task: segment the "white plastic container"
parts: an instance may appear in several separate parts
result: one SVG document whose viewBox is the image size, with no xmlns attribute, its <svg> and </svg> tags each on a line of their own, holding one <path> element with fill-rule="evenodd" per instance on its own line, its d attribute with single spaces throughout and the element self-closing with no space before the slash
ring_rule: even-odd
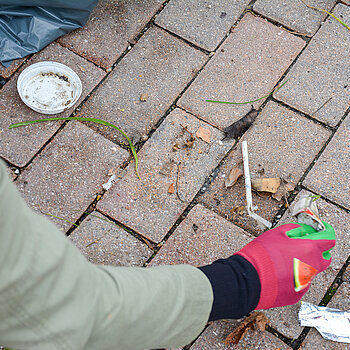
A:
<svg viewBox="0 0 350 350">
<path fill-rule="evenodd" d="M 82 91 L 82 85 L 79 76 L 70 68 L 60 63 L 47 61 L 33 64 L 22 71 L 17 80 L 17 89 L 21 99 L 30 108 L 37 112 L 45 114 L 58 114 L 71 107 L 76 103 L 80 96 Z"/>
</svg>

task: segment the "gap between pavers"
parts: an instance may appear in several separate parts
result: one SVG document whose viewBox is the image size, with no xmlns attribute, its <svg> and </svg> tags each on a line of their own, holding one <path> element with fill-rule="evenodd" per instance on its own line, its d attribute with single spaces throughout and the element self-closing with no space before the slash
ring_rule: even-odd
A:
<svg viewBox="0 0 350 350">
<path fill-rule="evenodd" d="M 284 80 L 289 79 L 288 83 L 280 90 L 275 93 L 274 97 L 281 101 L 331 126 L 335 126 L 340 120 L 349 106 L 350 94 L 350 85 L 349 81 L 350 71 L 350 38 L 349 31 L 337 21 L 330 16 L 312 39 L 305 50 L 287 75 Z M 337 16 L 346 23 L 350 23 L 350 7 L 340 4 L 338 4 L 333 12 Z"/>
<path fill-rule="evenodd" d="M 72 121 L 65 127 L 43 151 L 33 161 L 22 173 L 16 182 L 17 187 L 30 207 L 39 212 L 55 215 L 74 223 L 84 212 L 102 190 L 102 184 L 108 181 L 107 173 L 110 169 L 114 169 L 121 165 L 128 157 L 128 152 L 115 145 L 79 122 Z M 73 224 L 48 216 L 52 221 L 65 232 Z"/>
<path fill-rule="evenodd" d="M 94 93 L 84 105 L 80 114 L 86 116 L 100 118 L 116 124 L 124 130 L 135 143 L 147 135 L 160 119 L 206 61 L 207 56 L 159 28 L 155 27 L 149 30 L 138 42 L 103 83 Z M 114 141 L 126 142 L 121 136 L 111 132 L 109 128 L 95 125 L 90 126 Z"/>
<path fill-rule="evenodd" d="M 106 75 L 103 71 L 84 59 L 55 43 L 52 43 L 39 53 L 34 55 L 6 84 L 0 91 L 0 110 L 1 114 L 0 123 L 0 155 L 10 162 L 20 167 L 24 167 L 59 128 L 63 122 L 43 123 L 9 130 L 8 127 L 13 123 L 24 121 L 47 118 L 47 115 L 38 113 L 32 110 L 23 103 L 18 94 L 16 85 L 18 76 L 22 70 L 34 63 L 45 61 L 55 61 L 67 65 L 77 73 L 81 79 L 83 88 L 81 97 L 73 107 L 57 115 L 51 115 L 51 117 L 58 116 L 69 116 L 79 104 L 101 80 Z"/>
<path fill-rule="evenodd" d="M 59 43 L 96 64 L 106 69 L 111 67 L 134 40 L 134 39 L 156 13 L 165 0 L 122 1 L 116 0 L 100 0 L 95 8 L 92 12 L 89 20 L 85 26 L 57 39 Z"/>
<path fill-rule="evenodd" d="M 123 229 L 98 212 L 94 211 L 86 218 L 83 221 L 69 236 L 72 241 L 88 259 L 91 263 L 116 266 L 142 266 L 152 255 L 153 251 L 143 243 Z"/>
<path fill-rule="evenodd" d="M 239 17 L 251 0 L 240 0 L 236 1 L 224 0 L 211 2 L 203 1 L 171 0 L 157 17 L 155 23 L 160 26 L 202 48 L 209 51 L 214 51 L 227 34 L 234 23 Z"/>
<path fill-rule="evenodd" d="M 296 185 L 315 157 L 322 148 L 330 136 L 330 131 L 308 119 L 272 101 L 266 105 L 253 124 L 240 141 L 227 157 L 216 178 L 210 185 L 207 191 L 199 200 L 220 214 L 247 230 L 254 233 L 261 233 L 263 229 L 245 212 L 241 215 L 230 211 L 235 207 L 246 206 L 245 186 L 243 177 L 232 187 L 226 188 L 224 184 L 225 178 L 233 166 L 240 166 L 243 170 L 242 161 L 241 141 L 246 140 L 248 144 L 250 171 L 252 179 L 270 177 L 282 177 Z M 263 198 L 253 192 L 253 204 L 258 207 L 257 214 L 271 221 L 277 213 L 283 202 L 279 202 L 271 198 Z"/>
<path fill-rule="evenodd" d="M 240 102 L 250 101 L 269 94 L 278 81 L 305 45 L 305 41 L 260 18 L 247 13 L 242 19 L 237 26 L 220 47 L 215 54 L 178 102 L 179 106 L 207 121 L 221 128 L 226 127 L 244 116 L 251 108 L 249 104 L 243 105 L 229 105 L 205 102 L 207 99 Z M 254 103 L 255 108 L 259 107 L 265 100 Z"/>
<path fill-rule="evenodd" d="M 137 178 L 133 162 L 128 166 L 126 175 L 115 184 L 104 196 L 98 204 L 98 209 L 142 235 L 156 242 L 161 241 L 189 204 L 202 186 L 205 180 L 232 146 L 231 142 L 221 143 L 223 133 L 178 108 L 171 112 L 153 135 L 145 144 L 138 154 L 139 160 L 139 173 L 141 180 Z M 182 128 L 180 124 L 185 127 L 195 136 L 200 126 L 211 131 L 210 143 L 205 142 L 196 137 L 192 148 L 185 147 L 185 143 L 190 139 L 190 134 Z M 175 193 L 169 193 L 171 189 L 172 185 Z M 177 187 L 179 198 L 176 193 Z"/>
<path fill-rule="evenodd" d="M 5 79 L 9 78 L 21 65 L 26 59 L 27 58 L 20 58 L 22 59 L 17 59 L 12 62 L 10 66 L 6 68 L 0 64 L 0 76 L 4 78 Z"/>
<path fill-rule="evenodd" d="M 329 268 L 315 277 L 311 285 L 310 289 L 301 300 L 318 305 L 324 296 L 348 257 L 350 249 L 350 214 L 339 208 L 319 198 L 317 202 L 321 219 L 329 223 L 334 227 L 336 235 L 336 245 L 332 251 L 332 261 Z M 300 302 L 297 304 L 281 308 L 277 308 L 265 311 L 271 322 L 271 326 L 275 328 L 280 332 L 290 338 L 297 338 L 304 327 L 299 326 L 298 319 L 298 314 L 300 307 Z M 290 214 L 293 210 L 293 206 L 298 200 L 302 194 L 308 194 L 308 191 L 301 191 L 293 202 L 291 208 L 287 211 L 278 224 L 282 224 L 287 222 L 294 221 Z M 344 301 L 344 308 L 347 304 L 347 301 Z"/>
</svg>

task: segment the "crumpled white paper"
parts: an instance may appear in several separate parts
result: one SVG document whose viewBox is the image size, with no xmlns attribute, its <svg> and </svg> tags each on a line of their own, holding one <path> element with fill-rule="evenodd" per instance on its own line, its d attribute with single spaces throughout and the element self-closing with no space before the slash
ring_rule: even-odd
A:
<svg viewBox="0 0 350 350">
<path fill-rule="evenodd" d="M 301 326 L 307 326 L 314 327 L 317 329 L 324 339 L 335 341 L 339 342 L 350 343 L 350 312 L 321 306 L 317 306 L 306 302 L 302 302 L 301 307 L 299 313 L 299 321 Z"/>
</svg>

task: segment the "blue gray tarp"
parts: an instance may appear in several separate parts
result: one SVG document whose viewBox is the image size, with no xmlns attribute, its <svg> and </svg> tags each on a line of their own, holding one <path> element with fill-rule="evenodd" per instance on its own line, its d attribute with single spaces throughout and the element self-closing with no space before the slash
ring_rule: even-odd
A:
<svg viewBox="0 0 350 350">
<path fill-rule="evenodd" d="M 10 65 L 12 60 L 24 57 L 32 53 L 37 52 L 60 36 L 84 25 L 88 19 L 91 12 L 99 0 L 0 0 L 0 62 L 6 67 Z"/>
</svg>

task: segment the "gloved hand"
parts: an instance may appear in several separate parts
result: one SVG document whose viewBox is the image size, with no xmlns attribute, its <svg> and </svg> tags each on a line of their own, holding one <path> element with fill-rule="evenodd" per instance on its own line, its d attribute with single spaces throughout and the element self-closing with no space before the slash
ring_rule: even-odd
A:
<svg viewBox="0 0 350 350">
<path fill-rule="evenodd" d="M 331 225 L 324 223 L 325 230 L 318 232 L 310 226 L 304 224 L 294 223 L 288 223 L 265 232 L 241 249 L 237 254 L 248 260 L 255 268 L 259 276 L 261 287 L 260 299 L 256 309 L 265 309 L 293 304 L 299 301 L 309 288 L 312 278 L 318 273 L 326 269 L 331 264 L 331 257 L 330 250 L 335 246 L 335 234 Z"/>
</svg>

